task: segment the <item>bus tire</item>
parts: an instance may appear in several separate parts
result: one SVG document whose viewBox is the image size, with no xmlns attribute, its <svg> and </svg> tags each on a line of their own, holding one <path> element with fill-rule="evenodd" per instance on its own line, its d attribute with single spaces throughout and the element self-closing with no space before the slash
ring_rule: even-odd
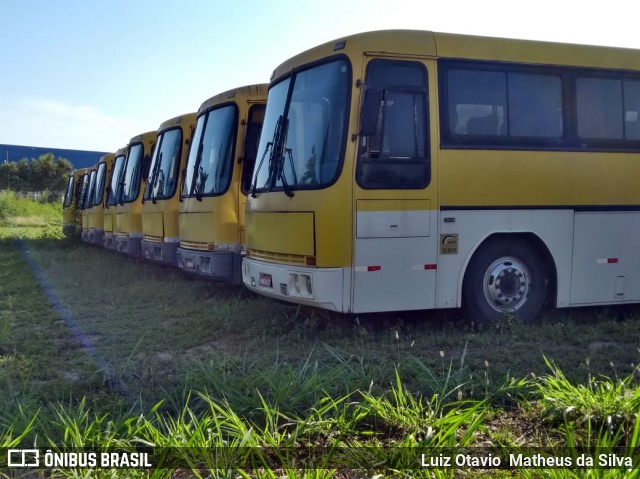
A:
<svg viewBox="0 0 640 479">
<path fill-rule="evenodd" d="M 549 277 L 549 270 L 545 259 L 531 243 L 522 238 L 503 238 L 491 240 L 478 249 L 469 263 L 463 284 L 462 303 L 467 318 L 480 323 L 487 323 L 509 314 L 516 314 L 523 323 L 532 323 L 538 318 L 547 300 Z"/>
</svg>

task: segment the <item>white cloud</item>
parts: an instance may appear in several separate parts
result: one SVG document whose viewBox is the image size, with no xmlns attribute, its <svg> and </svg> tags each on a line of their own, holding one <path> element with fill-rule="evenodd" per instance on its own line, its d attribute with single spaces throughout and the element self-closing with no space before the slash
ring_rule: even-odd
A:
<svg viewBox="0 0 640 479">
<path fill-rule="evenodd" d="M 88 105 L 76 105 L 49 99 L 31 97 L 12 101 L 7 105 L 0 106 L 0 143 L 45 147 L 103 151 L 113 151 L 126 144 L 131 137 L 145 130 L 138 122 L 110 115 Z M 34 138 L 38 139 L 38 144 L 33 144 Z"/>
</svg>

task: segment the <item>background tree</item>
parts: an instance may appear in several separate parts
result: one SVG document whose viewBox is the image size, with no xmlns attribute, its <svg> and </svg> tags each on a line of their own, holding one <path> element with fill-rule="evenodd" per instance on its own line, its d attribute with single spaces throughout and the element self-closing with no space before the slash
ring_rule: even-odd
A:
<svg viewBox="0 0 640 479">
<path fill-rule="evenodd" d="M 21 186 L 20 183 L 20 179 L 18 175 L 18 167 L 17 163 L 13 162 L 5 162 L 0 165 L 0 189 L 6 189 L 19 190 Z"/>
<path fill-rule="evenodd" d="M 61 158 L 56 159 L 52 153 L 48 153 L 36 158 L 27 159 L 26 157 L 17 162 L 5 162 L 0 165 L 0 189 L 9 189 L 19 192 L 49 192 L 52 197 L 59 196 L 66 188 L 68 176 L 74 168 L 68 160 Z"/>
</svg>

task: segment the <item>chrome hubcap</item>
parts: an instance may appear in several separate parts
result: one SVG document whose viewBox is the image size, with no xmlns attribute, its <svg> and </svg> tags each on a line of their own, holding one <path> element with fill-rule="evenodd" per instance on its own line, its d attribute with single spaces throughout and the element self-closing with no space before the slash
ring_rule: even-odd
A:
<svg viewBox="0 0 640 479">
<path fill-rule="evenodd" d="M 530 272 L 524 263 L 517 259 L 512 257 L 503 257 L 493 262 L 486 271 L 483 281 L 483 289 L 486 301 L 495 310 L 499 312 L 507 312 L 516 311 L 524 305 L 528 296 L 531 280 Z"/>
</svg>

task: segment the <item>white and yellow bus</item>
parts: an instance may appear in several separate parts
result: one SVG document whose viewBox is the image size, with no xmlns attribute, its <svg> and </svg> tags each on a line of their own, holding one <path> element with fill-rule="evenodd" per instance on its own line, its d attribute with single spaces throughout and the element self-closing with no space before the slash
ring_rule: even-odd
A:
<svg viewBox="0 0 640 479">
<path fill-rule="evenodd" d="M 535 320 L 546 303 L 559 307 L 640 302 L 640 103 L 640 51 L 624 49 L 490 38 L 417 31 L 383 31 L 359 34 L 321 45 L 290 59 L 275 70 L 270 87 L 266 115 L 247 207 L 247 255 L 243 264 L 243 282 L 253 291 L 283 300 L 351 313 L 464 307 L 470 320 L 486 321 L 514 311 L 525 321 Z"/>
<path fill-rule="evenodd" d="M 106 181 L 111 171 L 115 156 L 112 152 L 102 156 L 95 168 L 95 180 L 90 199 L 90 203 L 88 211 L 88 225 L 87 242 L 97 245 L 102 246 L 103 242 L 102 240 L 104 233 L 104 202 L 106 187 Z"/>
<path fill-rule="evenodd" d="M 102 239 L 102 244 L 106 249 L 115 250 L 116 246 L 114 231 L 115 225 L 115 218 L 117 202 L 116 194 L 123 166 L 126 160 L 127 148 L 123 147 L 116 151 L 111 170 L 108 176 L 108 182 L 106 188 L 106 196 L 104 204 L 103 219 L 103 225 L 104 231 Z"/>
<path fill-rule="evenodd" d="M 142 232 L 142 213 L 143 199 L 151 156 L 156 142 L 157 131 L 149 131 L 132 138 L 128 144 L 126 157 L 119 172 L 117 186 L 115 193 L 116 206 L 113 235 L 115 240 L 115 250 L 120 253 L 139 258 L 141 252 Z"/>
<path fill-rule="evenodd" d="M 189 144 L 195 128 L 196 113 L 190 113 L 173 118 L 162 123 L 158 130 L 156 147 L 151 161 L 148 179 L 144 195 L 142 211 L 142 227 L 143 231 L 142 248 L 142 258 L 172 265 L 177 265 L 176 252 L 179 242 L 179 227 L 178 223 L 180 178 L 189 154 Z"/>
<path fill-rule="evenodd" d="M 179 215 L 180 243 L 177 253 L 178 266 L 183 270 L 218 281 L 241 284 L 241 267 L 245 241 L 244 218 L 246 195 L 250 182 L 265 109 L 267 84 L 258 84 L 237 88 L 217 95 L 204 102 L 199 109 L 196 126 L 185 171 Z"/>
</svg>

